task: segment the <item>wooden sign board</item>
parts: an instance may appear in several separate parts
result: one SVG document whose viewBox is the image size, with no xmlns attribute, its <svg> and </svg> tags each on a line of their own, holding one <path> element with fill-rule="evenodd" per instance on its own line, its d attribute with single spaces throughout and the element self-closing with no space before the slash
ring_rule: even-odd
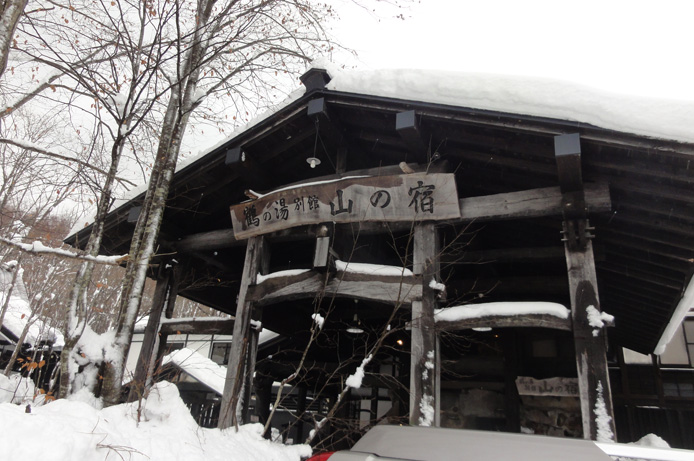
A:
<svg viewBox="0 0 694 461">
<path fill-rule="evenodd" d="M 331 181 L 309 183 L 278 190 L 252 201 L 231 206 L 231 216 L 235 239 L 241 239 L 298 226 L 328 222 L 347 223 L 351 222 L 374 221 L 386 222 L 447 220 L 460 218 L 460 210 L 454 174 L 437 174 L 415 173 L 417 174 L 371 177 L 354 177 Z"/>
<path fill-rule="evenodd" d="M 540 380 L 529 377 L 520 376 L 516 378 L 516 384 L 519 395 L 544 396 L 565 396 L 578 397 L 579 393 L 577 378 L 570 378 L 558 377 Z"/>
</svg>

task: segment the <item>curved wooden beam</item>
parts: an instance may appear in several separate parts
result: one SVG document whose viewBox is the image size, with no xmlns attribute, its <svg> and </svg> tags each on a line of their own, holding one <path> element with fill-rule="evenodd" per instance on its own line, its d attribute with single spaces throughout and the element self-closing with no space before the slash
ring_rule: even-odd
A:
<svg viewBox="0 0 694 461">
<path fill-rule="evenodd" d="M 301 299 L 309 299 L 320 295 L 381 302 L 391 304 L 409 305 L 413 300 L 421 299 L 422 291 L 421 280 L 415 276 L 382 276 L 339 272 L 335 274 L 323 274 L 312 271 L 308 271 L 301 274 L 288 276 L 274 277 L 254 286 L 249 288 L 248 298 L 257 305 L 261 306 L 286 301 Z"/>
</svg>

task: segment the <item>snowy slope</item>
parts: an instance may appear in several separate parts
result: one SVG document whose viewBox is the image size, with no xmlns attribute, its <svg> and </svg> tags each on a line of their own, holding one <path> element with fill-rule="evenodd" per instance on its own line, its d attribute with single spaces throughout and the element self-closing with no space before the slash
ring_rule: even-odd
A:
<svg viewBox="0 0 694 461">
<path fill-rule="evenodd" d="M 43 406 L 31 408 L 31 413 L 25 413 L 25 406 L 8 403 L 0 403 L 0 458 L 9 460 L 76 461 L 126 460 L 195 461 L 237 460 L 252 461 L 299 461 L 301 457 L 310 455 L 312 449 L 306 445 L 287 446 L 262 439 L 262 424 L 242 425 L 237 433 L 233 428 L 225 430 L 200 428 L 193 419 L 173 384 L 164 382 L 156 385 L 139 408 L 138 403 L 122 404 L 98 411 L 84 402 L 60 399 Z M 137 409 L 141 409 L 139 423 Z"/>
</svg>

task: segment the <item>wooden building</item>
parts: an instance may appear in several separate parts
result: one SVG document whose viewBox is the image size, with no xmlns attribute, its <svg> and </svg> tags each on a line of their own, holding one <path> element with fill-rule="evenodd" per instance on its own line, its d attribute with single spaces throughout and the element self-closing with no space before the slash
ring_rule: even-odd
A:
<svg viewBox="0 0 694 461">
<path fill-rule="evenodd" d="M 537 432 L 600 439 L 610 438 L 615 426 L 609 366 L 619 371 L 623 347 L 646 355 L 661 350 L 693 303 L 694 219 L 694 144 L 648 137 L 557 117 L 490 110 L 429 100 L 424 90 L 409 97 L 344 84 L 321 69 L 311 69 L 302 78 L 305 92 L 176 172 L 158 243 L 162 255 L 154 261 L 161 268 L 176 259 L 175 274 L 152 270 L 160 285 L 175 284 L 178 294 L 235 316 L 229 370 L 220 422 L 227 426 L 247 410 L 253 373 L 257 369 L 255 394 L 267 400 L 268 382 L 287 380 L 319 404 L 297 403 L 298 421 L 306 423 L 330 416 L 321 436 L 337 446 L 342 435 L 382 421 L 515 431 L 526 428 Z M 141 196 L 110 213 L 102 253 L 127 254 Z M 257 334 L 261 324 L 285 338 L 275 351 L 256 357 Z M 637 405 L 621 392 L 619 416 L 630 417 L 622 408 Z M 70 242 L 86 242 L 87 228 L 70 238 Z M 694 398 L 682 399 L 683 408 L 694 408 Z M 265 419 L 269 405 L 255 410 Z M 635 434 L 617 434 L 625 442 Z M 422 83 L 405 81 L 402 88 Z"/>
</svg>

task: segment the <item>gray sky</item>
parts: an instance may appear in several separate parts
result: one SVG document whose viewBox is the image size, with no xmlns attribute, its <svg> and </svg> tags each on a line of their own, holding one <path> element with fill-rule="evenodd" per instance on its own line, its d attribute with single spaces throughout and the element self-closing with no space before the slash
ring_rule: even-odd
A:
<svg viewBox="0 0 694 461">
<path fill-rule="evenodd" d="M 359 52 L 357 62 L 345 55 L 334 58 L 339 63 L 346 63 L 369 69 L 378 68 L 421 68 L 540 76 L 574 81 L 619 92 L 670 98 L 694 100 L 694 1 L 588 0 L 574 1 L 546 0 L 421 0 L 399 10 L 392 8 L 382 9 L 378 18 L 364 13 L 364 9 L 347 4 L 348 0 L 337 0 L 342 20 L 332 29 L 342 44 Z M 361 0 L 363 5 L 374 4 L 373 0 Z M 402 11 L 405 20 L 393 18 Z"/>
</svg>

